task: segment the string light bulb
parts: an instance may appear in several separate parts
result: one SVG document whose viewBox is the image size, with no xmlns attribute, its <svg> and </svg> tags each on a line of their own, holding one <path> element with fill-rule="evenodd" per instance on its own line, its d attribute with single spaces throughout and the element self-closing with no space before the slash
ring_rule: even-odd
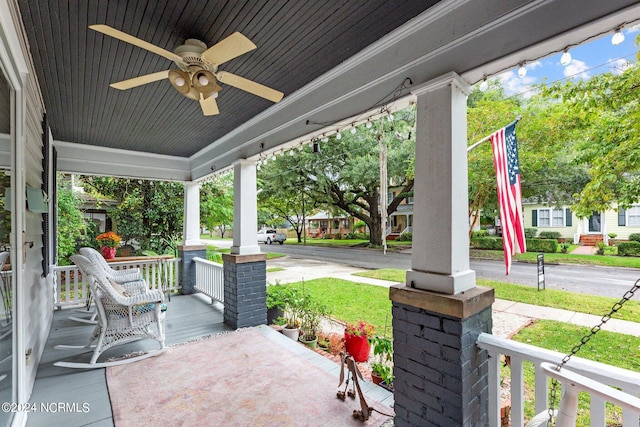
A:
<svg viewBox="0 0 640 427">
<path fill-rule="evenodd" d="M 479 87 L 479 90 L 482 92 L 486 92 L 488 89 L 488 84 L 486 76 L 481 83 Z"/>
<path fill-rule="evenodd" d="M 393 114 L 389 113 L 387 117 L 388 121 L 391 122 L 395 119 L 394 118 Z"/>
<path fill-rule="evenodd" d="M 354 124 L 353 127 L 352 127 L 350 132 L 353 134 L 356 134 L 356 129 Z"/>
<path fill-rule="evenodd" d="M 611 40 L 612 45 L 618 45 L 624 42 L 625 38 L 625 37 L 621 27 L 617 28 Z"/>
<path fill-rule="evenodd" d="M 519 68 L 518 69 L 517 73 L 519 78 L 523 78 L 526 76 L 527 72 L 524 63 L 521 63 Z"/>
<path fill-rule="evenodd" d="M 340 131 L 338 131 L 336 135 L 336 139 L 339 140 L 342 138 Z"/>
<path fill-rule="evenodd" d="M 275 161 L 276 159 L 276 155 L 274 152 L 271 158 L 271 161 Z"/>
<path fill-rule="evenodd" d="M 366 128 L 369 129 L 372 127 L 372 124 L 370 120 L 368 120 L 366 124 Z"/>
<path fill-rule="evenodd" d="M 295 152 L 294 154 L 294 149 L 292 148 L 289 152 L 289 154 L 290 156 L 294 156 Z"/>
<path fill-rule="evenodd" d="M 572 57 L 570 53 L 567 48 L 567 50 L 565 50 L 560 59 L 560 61 L 561 65 L 566 66 L 567 66 L 571 63 L 572 59 Z"/>
</svg>

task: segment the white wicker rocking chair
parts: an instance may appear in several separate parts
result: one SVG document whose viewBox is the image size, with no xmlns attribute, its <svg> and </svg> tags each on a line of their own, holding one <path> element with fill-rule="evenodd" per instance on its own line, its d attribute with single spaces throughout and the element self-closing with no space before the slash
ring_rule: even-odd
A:
<svg viewBox="0 0 640 427">
<path fill-rule="evenodd" d="M 112 280 L 122 285 L 128 289 L 131 287 L 146 287 L 146 284 L 142 283 L 143 278 L 138 268 L 125 270 L 116 270 L 111 267 L 97 250 L 89 247 L 84 247 L 79 250 L 80 254 L 88 259 L 96 265 L 103 269 L 108 279 Z M 86 299 L 86 309 L 80 309 L 74 310 L 78 313 L 85 314 L 89 314 L 90 318 L 84 318 L 70 315 L 69 319 L 82 323 L 97 324 L 97 310 L 91 309 L 93 297 L 90 291 Z"/>
<path fill-rule="evenodd" d="M 109 279 L 102 267 L 98 266 L 82 255 L 75 255 L 70 258 L 79 268 L 84 278 L 88 280 L 98 314 L 98 323 L 87 345 L 83 346 L 71 346 L 59 345 L 54 348 L 61 349 L 79 349 L 86 348 L 94 351 L 89 363 L 62 362 L 55 362 L 55 366 L 74 368 L 98 368 L 129 363 L 157 355 L 164 351 L 164 314 L 161 310 L 161 304 L 164 300 L 163 292 L 156 290 L 149 290 L 146 286 L 137 285 L 126 288 Z M 115 361 L 98 363 L 97 360 L 102 353 L 112 347 L 144 338 L 154 339 L 160 343 L 160 349 L 137 356 Z"/>
</svg>

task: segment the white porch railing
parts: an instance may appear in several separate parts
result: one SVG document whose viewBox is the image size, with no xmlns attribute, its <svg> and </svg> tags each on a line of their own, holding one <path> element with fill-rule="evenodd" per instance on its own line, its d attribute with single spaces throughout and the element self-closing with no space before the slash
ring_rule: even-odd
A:
<svg viewBox="0 0 640 427">
<path fill-rule="evenodd" d="M 525 361 L 532 362 L 535 368 L 535 414 L 546 410 L 548 406 L 548 378 L 540 365 L 543 362 L 549 362 L 555 365 L 559 364 L 565 355 L 557 352 L 483 333 L 479 337 L 476 343 L 479 347 L 488 351 L 490 357 L 489 364 L 489 426 L 500 426 L 500 386 L 501 382 L 500 373 L 500 355 L 506 355 L 510 357 L 511 376 L 511 427 L 520 427 L 524 425 L 524 392 L 523 365 Z M 575 356 L 565 365 L 566 369 L 612 387 L 616 387 L 633 396 L 640 396 L 640 373 L 584 359 Z M 590 414 L 591 426 L 605 426 L 606 399 L 590 393 Z M 623 409 L 623 427 L 629 426 L 638 427 L 638 418 L 640 413 L 629 409 Z M 556 410 L 560 399 L 555 402 Z"/>
<path fill-rule="evenodd" d="M 173 293 L 179 291 L 179 276 L 180 258 L 162 257 L 132 257 L 123 261 L 111 262 L 110 266 L 117 270 L 124 269 L 139 268 L 144 279 L 148 282 L 151 289 L 158 289 L 164 292 Z M 70 266 L 58 266 L 54 268 L 56 279 L 56 295 L 55 306 L 62 308 L 85 305 L 88 294 L 88 283 L 82 280 L 79 270 L 74 264 Z"/>
<path fill-rule="evenodd" d="M 193 259 L 196 265 L 196 283 L 194 289 L 208 296 L 213 299 L 222 303 L 224 302 L 224 282 L 223 265 L 197 257 Z"/>
</svg>

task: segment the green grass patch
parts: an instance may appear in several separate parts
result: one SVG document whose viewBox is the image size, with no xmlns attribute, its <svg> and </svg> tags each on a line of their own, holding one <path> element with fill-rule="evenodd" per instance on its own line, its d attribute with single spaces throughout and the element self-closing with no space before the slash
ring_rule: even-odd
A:
<svg viewBox="0 0 640 427">
<path fill-rule="evenodd" d="M 599 331 L 581 350 L 576 356 L 638 372 L 640 368 L 640 338 L 628 335 L 605 331 Z M 523 329 L 513 337 L 514 340 L 552 350 L 565 354 L 570 352 L 572 347 L 580 343 L 581 338 L 589 332 L 589 328 L 577 326 L 555 321 L 539 320 L 533 325 Z M 525 418 L 530 419 L 535 413 L 533 402 L 534 366 L 530 363 L 526 363 L 524 375 L 525 381 L 525 394 L 527 398 L 525 405 Z M 589 408 L 589 396 L 580 392 L 577 425 L 590 425 Z M 621 412 L 620 408 L 607 404 L 607 425 L 621 425 Z M 570 367 L 570 361 L 566 367 Z"/>
<path fill-rule="evenodd" d="M 373 325 L 377 334 L 391 337 L 392 333 L 391 318 L 391 305 L 388 288 L 357 283 L 340 279 L 324 278 L 284 285 L 299 288 L 304 287 L 305 291 L 329 308 L 329 315 L 343 322 L 354 322 L 358 320 L 364 320 Z"/>
<path fill-rule="evenodd" d="M 284 268 L 278 267 L 270 267 L 272 268 L 267 268 L 266 271 L 267 273 L 272 272 L 276 272 L 285 270 Z"/>
<path fill-rule="evenodd" d="M 477 279 L 477 284 L 494 288 L 496 298 L 500 299 L 574 311 L 601 316 L 609 312 L 612 306 L 621 299 L 575 293 L 552 289 L 548 289 L 538 292 L 537 287 L 512 284 L 484 279 Z M 405 282 L 406 271 L 398 269 L 380 269 L 358 273 L 354 275 L 396 282 Z M 632 321 L 640 323 L 640 301 L 630 300 L 624 306 L 613 318 Z M 575 304 L 578 299 L 580 304 Z"/>
<path fill-rule="evenodd" d="M 544 258 L 546 263 L 570 264 L 591 265 L 595 265 L 617 267 L 640 268 L 640 257 L 620 257 L 611 253 L 617 251 L 617 247 L 608 247 L 604 255 L 587 255 L 573 254 L 551 253 L 545 253 Z M 492 250 L 488 250 L 470 249 L 470 257 L 501 260 L 503 259 L 503 251 Z M 515 254 L 514 260 L 533 263 L 537 263 L 537 253 L 532 252 L 528 252 L 523 254 Z M 610 255 L 607 251 L 611 251 Z"/>
</svg>

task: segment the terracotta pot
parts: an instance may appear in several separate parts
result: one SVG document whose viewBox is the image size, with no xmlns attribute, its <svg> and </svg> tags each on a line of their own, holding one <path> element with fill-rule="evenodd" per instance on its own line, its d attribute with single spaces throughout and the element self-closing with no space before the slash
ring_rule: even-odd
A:
<svg viewBox="0 0 640 427">
<path fill-rule="evenodd" d="M 372 382 L 377 385 L 378 385 L 383 381 L 382 377 L 377 374 L 374 372 L 372 372 L 371 375 Z"/>
<path fill-rule="evenodd" d="M 356 362 L 363 362 L 367 361 L 369 356 L 370 350 L 370 346 L 368 340 L 366 336 L 357 336 L 349 334 L 345 331 L 345 348 L 347 352 L 351 355 Z"/>
<path fill-rule="evenodd" d="M 108 259 L 112 259 L 115 258 L 116 252 L 116 248 L 108 247 L 104 246 L 102 247 L 101 248 L 101 252 L 104 258 L 108 260 Z"/>
</svg>

